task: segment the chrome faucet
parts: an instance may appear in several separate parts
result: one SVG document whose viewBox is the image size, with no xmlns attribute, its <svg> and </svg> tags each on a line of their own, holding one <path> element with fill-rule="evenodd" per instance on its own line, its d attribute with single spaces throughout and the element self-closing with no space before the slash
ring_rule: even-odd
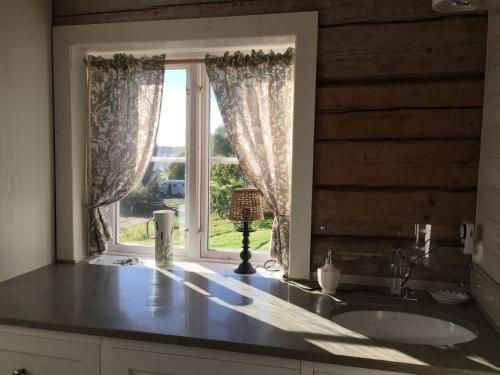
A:
<svg viewBox="0 0 500 375">
<path fill-rule="evenodd" d="M 392 277 L 391 281 L 390 294 L 393 295 L 401 296 L 402 271 L 402 251 L 399 249 L 392 251 L 391 267 Z"/>
<path fill-rule="evenodd" d="M 406 282 L 408 281 L 409 273 L 407 273 L 405 261 L 407 261 L 401 249 L 397 249 L 392 251 L 391 267 L 392 277 L 391 281 L 390 294 L 400 299 L 411 301 L 417 301 L 416 297 L 411 289 L 405 286 Z M 404 281 L 401 280 L 405 277 Z"/>
</svg>

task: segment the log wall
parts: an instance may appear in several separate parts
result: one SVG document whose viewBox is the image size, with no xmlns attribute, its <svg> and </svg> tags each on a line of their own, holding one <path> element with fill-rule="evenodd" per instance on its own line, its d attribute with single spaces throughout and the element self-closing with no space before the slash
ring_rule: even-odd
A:
<svg viewBox="0 0 500 375">
<path fill-rule="evenodd" d="M 469 259 L 458 251 L 458 224 L 464 220 L 474 220 L 482 113 L 487 25 L 485 14 L 445 15 L 432 12 L 430 0 L 153 0 L 145 1 L 119 0 L 54 0 L 53 24 L 58 25 L 244 15 L 304 11 L 319 11 L 319 31 L 314 175 L 312 269 L 321 264 L 330 243 L 335 247 L 343 273 L 386 278 L 391 247 L 409 245 L 415 223 L 432 225 L 432 240 L 448 241 L 449 245 L 433 253 L 426 262 L 415 268 L 413 277 L 422 280 L 453 282 L 469 280 Z"/>
</svg>

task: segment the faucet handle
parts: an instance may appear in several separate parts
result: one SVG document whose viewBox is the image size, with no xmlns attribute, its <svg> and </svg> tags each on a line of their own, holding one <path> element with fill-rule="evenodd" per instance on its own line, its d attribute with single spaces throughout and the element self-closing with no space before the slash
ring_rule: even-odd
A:
<svg viewBox="0 0 500 375">
<path fill-rule="evenodd" d="M 400 263 L 402 253 L 401 249 L 393 249 L 392 252 L 392 264 L 394 264 L 396 265 Z"/>
<path fill-rule="evenodd" d="M 391 261 L 393 264 L 397 256 L 397 249 L 392 249 L 391 257 Z"/>
<path fill-rule="evenodd" d="M 396 249 L 392 249 L 391 258 L 390 266 L 390 270 L 393 271 L 396 266 Z"/>
</svg>

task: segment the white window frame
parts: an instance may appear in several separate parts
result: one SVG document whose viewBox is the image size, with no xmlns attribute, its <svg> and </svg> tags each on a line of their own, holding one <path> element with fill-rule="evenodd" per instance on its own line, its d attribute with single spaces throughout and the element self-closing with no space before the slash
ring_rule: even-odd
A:
<svg viewBox="0 0 500 375">
<path fill-rule="evenodd" d="M 118 51 L 130 53 L 149 53 L 168 52 L 168 59 L 189 51 L 215 53 L 237 49 L 247 50 L 252 48 L 278 44 L 295 46 L 295 67 L 293 117 L 291 212 L 289 267 L 289 278 L 306 279 L 310 278 L 310 257 L 313 154 L 318 12 L 293 13 L 230 17 L 83 25 L 59 26 L 53 28 L 53 47 L 56 193 L 56 256 L 58 260 L 77 262 L 87 257 L 87 227 L 88 211 L 85 194 L 85 135 L 87 127 L 87 109 L 85 66 L 83 60 L 85 56 L 91 53 L 111 54 Z"/>
<path fill-rule="evenodd" d="M 198 167 L 196 148 L 191 147 L 188 143 L 192 137 L 197 138 L 197 132 L 197 98 L 193 98 L 193 88 L 197 88 L 197 72 L 195 68 L 192 64 L 170 64 L 165 66 L 165 70 L 175 70 L 182 69 L 186 71 L 187 98 L 186 109 L 186 147 L 185 166 L 186 170 L 185 191 L 186 228 L 197 228 L 198 226 L 196 219 L 191 213 L 191 206 L 198 206 L 198 194 L 196 178 L 189 178 L 194 173 L 196 176 Z M 119 204 L 117 203 L 110 205 L 108 219 L 113 232 L 113 238 L 108 241 L 108 253 L 113 254 L 119 254 L 136 255 L 150 257 L 154 257 L 154 247 L 134 244 L 125 244 L 119 242 Z M 185 246 L 181 248 L 177 247 L 174 248 L 174 255 L 176 259 L 191 258 L 187 251 L 189 247 L 193 246 L 189 241 L 190 233 L 188 229 L 185 233 Z M 194 122 L 193 126 L 190 125 Z"/>
<path fill-rule="evenodd" d="M 200 162 L 201 160 L 199 177 L 200 179 L 200 203 L 199 207 L 200 223 L 200 231 L 199 248 L 200 258 L 205 260 L 208 259 L 241 262 L 240 255 L 241 250 L 235 251 L 224 251 L 209 248 L 209 228 L 210 222 L 209 183 L 210 160 L 209 149 L 210 119 L 210 83 L 204 67 L 199 66 L 200 87 L 202 88 L 201 103 L 201 125 L 200 129 L 198 149 L 201 153 Z M 251 261 L 260 265 L 270 258 L 269 252 L 264 253 L 253 251 Z M 250 250 L 252 247 L 252 237 L 250 233 Z"/>
</svg>

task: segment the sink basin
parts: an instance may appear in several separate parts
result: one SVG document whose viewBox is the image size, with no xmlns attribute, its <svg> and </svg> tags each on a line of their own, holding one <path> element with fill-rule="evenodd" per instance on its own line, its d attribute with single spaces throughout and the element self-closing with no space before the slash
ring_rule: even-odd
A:
<svg viewBox="0 0 500 375">
<path fill-rule="evenodd" d="M 396 311 L 374 310 L 356 310 L 337 314 L 332 317 L 332 321 L 343 327 L 368 337 L 403 343 L 429 345 L 447 345 L 463 343 L 473 340 L 477 337 L 477 334 L 467 328 L 452 322 L 428 316 L 410 313 Z"/>
</svg>

